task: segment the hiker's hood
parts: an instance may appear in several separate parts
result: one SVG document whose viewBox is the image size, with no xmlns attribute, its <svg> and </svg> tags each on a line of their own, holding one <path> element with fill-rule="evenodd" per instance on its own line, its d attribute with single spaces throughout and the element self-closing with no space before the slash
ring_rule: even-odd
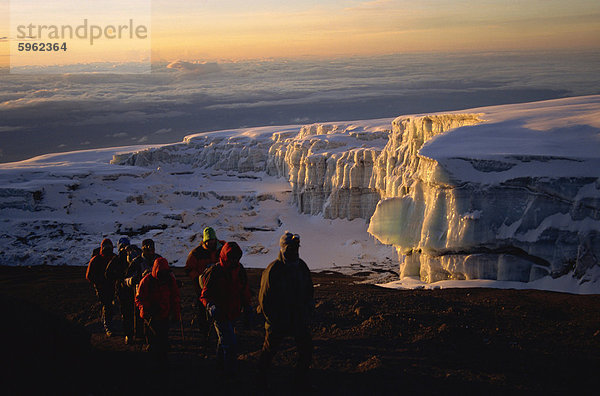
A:
<svg viewBox="0 0 600 396">
<path fill-rule="evenodd" d="M 219 264 L 224 268 L 228 268 L 235 264 L 239 263 L 239 261 L 243 254 L 241 249 L 236 242 L 228 242 L 223 245 L 220 254 L 220 260 Z"/>
<path fill-rule="evenodd" d="M 110 257 L 112 254 L 113 244 L 111 240 L 107 238 L 106 238 L 101 242 L 101 246 L 100 255 L 101 255 L 105 257 Z M 110 249 L 110 250 L 105 253 L 105 249 Z"/>
<path fill-rule="evenodd" d="M 152 275 L 154 278 L 158 278 L 158 272 L 162 270 L 169 270 L 169 266 L 168 262 L 165 258 L 161 257 L 158 257 L 154 262 L 152 270 Z"/>
</svg>

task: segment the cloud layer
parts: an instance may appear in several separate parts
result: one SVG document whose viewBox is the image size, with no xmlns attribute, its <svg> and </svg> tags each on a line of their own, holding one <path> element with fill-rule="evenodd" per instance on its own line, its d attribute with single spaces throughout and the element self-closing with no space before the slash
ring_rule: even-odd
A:
<svg viewBox="0 0 600 396">
<path fill-rule="evenodd" d="M 0 75 L 0 162 L 9 162 L 44 153 L 140 143 L 165 143 L 178 141 L 187 134 L 236 127 L 391 117 L 403 114 L 452 110 L 488 105 L 531 101 L 570 96 L 600 93 L 600 55 L 593 53 L 496 53 L 463 55 L 451 54 L 421 54 L 326 60 L 226 62 L 218 63 L 178 61 L 155 64 L 152 73 L 144 75 L 87 74 L 39 75 Z"/>
</svg>

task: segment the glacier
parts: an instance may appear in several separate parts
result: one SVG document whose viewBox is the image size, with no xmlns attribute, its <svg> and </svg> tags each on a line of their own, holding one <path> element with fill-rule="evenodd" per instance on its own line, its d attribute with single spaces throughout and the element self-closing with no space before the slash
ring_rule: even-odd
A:
<svg viewBox="0 0 600 396">
<path fill-rule="evenodd" d="M 428 128 L 399 128 L 395 131 L 404 137 L 414 131 L 418 138 L 390 144 L 387 149 L 403 160 L 394 180 L 397 184 L 379 204 L 370 222 L 369 231 L 381 241 L 395 246 L 401 258 L 401 276 L 417 276 L 425 282 L 459 279 L 487 279 L 528 282 L 549 275 L 557 277 L 571 271 L 580 279 L 598 264 L 600 253 L 600 139 L 598 101 L 596 96 L 585 103 L 570 102 L 567 110 L 554 101 L 542 102 L 535 105 L 500 106 L 498 113 L 489 110 L 479 116 L 487 121 L 429 137 Z M 418 153 L 406 155 L 406 145 L 420 145 Z"/>
<path fill-rule="evenodd" d="M 559 276 L 571 271 L 580 279 L 597 263 L 600 256 L 600 108 L 598 96 L 484 108 L 445 114 L 402 116 L 390 121 L 316 124 L 283 130 L 266 136 L 255 130 L 251 136 L 220 138 L 203 135 L 188 137 L 184 149 L 166 147 L 115 159 L 113 163 L 150 165 L 165 159 L 169 151 L 185 152 L 191 165 L 241 171 L 262 171 L 287 179 L 292 187 L 294 202 L 301 212 L 328 218 L 369 219 L 368 231 L 381 242 L 396 247 L 399 256 L 401 277 L 416 276 L 426 282 L 456 279 L 487 279 L 529 282 L 548 275 Z"/>
<path fill-rule="evenodd" d="M 180 143 L 113 150 L 111 162 L 98 165 L 94 182 L 105 184 L 120 178 L 157 179 L 155 189 L 161 192 L 155 203 L 169 202 L 173 213 L 162 220 L 164 227 L 174 227 L 192 215 L 181 208 L 187 198 L 204 199 L 212 206 L 214 217 L 224 199 L 247 202 L 235 210 L 253 212 L 257 202 L 282 201 L 284 192 L 301 213 L 333 222 L 343 219 L 352 223 L 363 220 L 369 233 L 384 250 L 389 246 L 396 252 L 398 273 L 401 277 L 413 277 L 429 283 L 448 280 L 475 279 L 528 282 L 571 274 L 582 282 L 597 280 L 600 252 L 600 96 L 587 96 L 539 102 L 488 107 L 443 113 L 407 115 L 386 119 L 247 128 L 189 135 Z M 27 182 L 5 181 L 16 168 L 35 168 L 48 159 L 0 165 L 0 198 L 2 215 L 23 211 L 43 211 L 44 199 L 56 188 L 47 180 L 33 187 Z M 214 178 L 237 177 L 261 183 L 273 178 L 287 181 L 290 190 L 252 196 L 238 192 L 228 198 L 216 194 L 197 176 L 199 172 Z M 118 193 L 127 196 L 126 204 L 134 208 L 141 201 L 149 202 L 148 192 L 134 196 L 121 187 Z M 342 244 L 338 253 L 350 249 L 370 251 L 365 241 L 348 240 Z M 71 180 L 86 172 L 85 154 L 80 154 L 82 163 L 78 166 L 68 165 Z M 169 197 L 169 182 L 182 203 L 175 209 Z M 53 157 L 52 173 L 56 175 L 61 163 Z M 282 225 L 278 218 L 267 227 L 273 231 Z M 257 252 L 270 249 L 266 242 L 253 248 Z M 389 256 L 387 249 L 385 254 L 369 256 L 376 261 Z M 60 193 L 73 195 L 79 187 L 71 187 L 73 191 Z M 191 221 L 182 232 L 190 233 Z M 327 233 L 344 231 L 327 228 Z"/>
</svg>

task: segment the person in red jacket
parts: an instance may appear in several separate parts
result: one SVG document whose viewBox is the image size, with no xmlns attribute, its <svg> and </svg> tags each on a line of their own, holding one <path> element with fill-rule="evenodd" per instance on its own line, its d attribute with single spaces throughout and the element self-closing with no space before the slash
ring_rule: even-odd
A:
<svg viewBox="0 0 600 396">
<path fill-rule="evenodd" d="M 236 242 L 228 242 L 222 247 L 218 264 L 209 268 L 203 275 L 203 286 L 200 299 L 213 319 L 218 338 L 217 349 L 217 360 L 218 366 L 223 368 L 228 376 L 234 376 L 237 371 L 237 342 L 234 327 L 234 322 L 243 311 L 248 314 L 252 311 L 250 305 L 251 296 L 246 271 L 239 261 L 242 256 L 242 251 Z"/>
<path fill-rule="evenodd" d="M 207 317 L 207 313 L 203 304 L 199 300 L 202 289 L 200 282 L 200 277 L 205 270 L 218 262 L 221 249 L 225 242 L 218 240 L 214 229 L 210 227 L 206 227 L 203 231 L 203 238 L 202 243 L 191 251 L 188 255 L 184 269 L 186 273 L 190 278 L 197 298 L 195 302 L 195 316 L 194 321 L 198 326 L 200 332 L 201 344 L 206 349 L 210 327 L 209 319 Z"/>
<path fill-rule="evenodd" d="M 94 255 L 89 262 L 86 273 L 86 278 L 94 287 L 101 305 L 101 318 L 107 337 L 112 336 L 113 330 L 112 331 L 113 304 L 115 289 L 114 281 L 110 280 L 105 277 L 106 268 L 110 262 L 115 256 L 113 252 L 113 245 L 111 240 L 107 238 L 102 241 L 99 254 Z"/>
<path fill-rule="evenodd" d="M 167 362 L 169 318 L 179 321 L 180 317 L 180 294 L 175 277 L 168 264 L 166 259 L 159 257 L 154 262 L 151 273 L 145 275 L 140 284 L 135 298 L 135 302 L 140 311 L 140 315 L 144 322 L 146 327 L 147 340 L 149 347 L 149 351 L 154 354 L 159 362 L 165 363 Z"/>
</svg>

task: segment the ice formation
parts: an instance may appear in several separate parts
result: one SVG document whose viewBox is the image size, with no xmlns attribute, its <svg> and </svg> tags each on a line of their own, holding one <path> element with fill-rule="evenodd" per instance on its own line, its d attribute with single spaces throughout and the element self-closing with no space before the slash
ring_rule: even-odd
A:
<svg viewBox="0 0 600 396">
<path fill-rule="evenodd" d="M 254 129 L 243 136 L 196 135 L 187 139 L 184 146 L 172 146 L 115 159 L 115 163 L 145 164 L 185 155 L 190 164 L 201 167 L 261 171 L 288 179 L 298 208 L 304 213 L 321 214 L 327 218 L 370 219 L 369 232 L 382 242 L 396 247 L 401 260 L 401 276 L 417 276 L 428 282 L 451 279 L 486 279 L 532 281 L 549 274 L 559 275 L 572 270 L 581 278 L 600 258 L 600 170 L 599 96 L 477 109 L 467 112 L 399 117 L 390 121 L 310 125 L 285 129 L 270 135 Z"/>
<path fill-rule="evenodd" d="M 147 192 L 139 199 L 156 204 L 167 202 L 174 214 L 160 221 L 168 226 L 194 227 L 189 212 L 180 210 L 191 196 L 204 199 L 216 216 L 226 198 L 203 191 L 212 188 L 197 178 L 200 171 L 208 178 L 247 174 L 258 183 L 269 177 L 286 178 L 293 201 L 301 212 L 327 219 L 366 219 L 369 223 L 368 232 L 382 243 L 394 246 L 399 256 L 401 276 L 417 276 L 425 282 L 459 279 L 488 279 L 527 282 L 549 275 L 558 276 L 571 272 L 584 281 L 599 268 L 600 246 L 600 95 L 533 103 L 490 107 L 459 112 L 413 115 L 387 119 L 276 127 L 251 128 L 190 135 L 181 143 L 147 148 L 137 151 L 125 150 L 95 173 L 95 182 L 117 178 L 147 178 L 144 173 L 163 168 L 172 170 L 149 177 L 158 184 L 150 187 L 160 193 L 156 200 L 143 181 L 139 188 Z M 41 201 L 24 179 L 2 184 L 0 195 L 3 210 L 40 210 Z M 237 198 L 246 203 L 237 208 L 241 219 L 256 215 L 252 209 L 247 214 L 242 208 L 263 205 L 259 194 L 237 193 Z M 82 159 L 81 169 L 69 168 L 73 178 L 84 180 L 85 163 Z M 352 250 L 362 245 L 349 241 L 341 249 Z M 130 194 L 126 205 L 136 207 L 137 197 Z M 115 176 L 114 164 L 123 165 L 120 175 Z M 77 195 L 79 186 L 73 186 L 68 196 Z M 272 231 L 282 225 L 273 218 Z M 169 198 L 170 189 L 181 195 Z M 43 191 L 50 193 L 53 187 L 49 184 Z M 87 197 L 92 204 L 100 197 Z"/>
<path fill-rule="evenodd" d="M 430 117 L 418 122 L 401 118 L 394 121 L 393 135 L 380 160 L 388 167 L 377 187 L 384 193 L 370 222 L 369 232 L 385 243 L 395 245 L 401 258 L 401 276 L 418 276 L 426 282 L 454 279 L 490 279 L 510 281 L 533 281 L 547 275 L 559 276 L 572 270 L 580 278 L 599 262 L 600 252 L 600 134 L 598 127 L 598 96 L 585 103 L 570 102 L 567 109 L 553 101 L 524 106 L 504 106 L 477 116 L 462 115 Z M 474 126 L 455 128 L 455 123 Z"/>
<path fill-rule="evenodd" d="M 184 163 L 197 168 L 211 168 L 220 170 L 241 172 L 252 171 L 263 171 L 272 176 L 285 177 L 292 187 L 293 199 L 303 214 L 323 214 L 325 218 L 344 218 L 350 220 L 357 218 L 370 219 L 380 198 L 379 192 L 371 186 L 374 162 L 388 142 L 391 119 L 347 123 L 311 125 L 279 128 L 274 134 L 272 127 L 247 129 L 237 135 L 227 131 L 187 136 L 183 143 L 114 157 L 112 162 L 117 165 L 156 166 L 166 163 Z"/>
</svg>

